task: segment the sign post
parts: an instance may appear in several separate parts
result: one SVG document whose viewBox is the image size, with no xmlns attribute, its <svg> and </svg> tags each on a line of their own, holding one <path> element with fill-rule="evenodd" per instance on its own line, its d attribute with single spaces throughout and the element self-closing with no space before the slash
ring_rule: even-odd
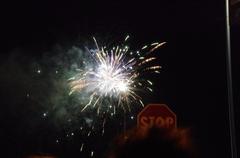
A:
<svg viewBox="0 0 240 158">
<path fill-rule="evenodd" d="M 137 123 L 138 128 L 139 128 L 142 130 L 146 130 L 152 127 L 164 128 L 167 129 L 176 128 L 177 126 L 177 118 L 175 114 L 167 105 L 163 104 L 149 104 L 138 114 Z"/>
</svg>

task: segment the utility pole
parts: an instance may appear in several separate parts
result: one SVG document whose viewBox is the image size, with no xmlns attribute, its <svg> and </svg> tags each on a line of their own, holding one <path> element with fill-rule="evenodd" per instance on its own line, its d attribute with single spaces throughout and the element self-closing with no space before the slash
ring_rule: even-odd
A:
<svg viewBox="0 0 240 158">
<path fill-rule="evenodd" d="M 226 61 L 227 79 L 228 97 L 228 103 L 229 111 L 228 109 L 229 117 L 229 126 L 231 149 L 231 158 L 237 158 L 237 152 L 236 141 L 235 126 L 234 107 L 232 81 L 232 74 L 231 55 L 231 47 L 230 22 L 230 11 L 229 0 L 225 0 L 226 18 L 226 44 L 227 48 L 226 53 Z"/>
</svg>

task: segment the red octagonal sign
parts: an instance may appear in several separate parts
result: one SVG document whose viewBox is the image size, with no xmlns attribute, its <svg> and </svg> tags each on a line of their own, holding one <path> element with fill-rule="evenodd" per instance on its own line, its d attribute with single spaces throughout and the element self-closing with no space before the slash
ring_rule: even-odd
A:
<svg viewBox="0 0 240 158">
<path fill-rule="evenodd" d="M 175 114 L 167 105 L 163 104 L 148 104 L 138 115 L 137 124 L 139 129 L 140 128 L 144 130 L 144 129 L 148 129 L 152 127 L 169 128 L 176 128 L 177 124 L 177 118 Z"/>
</svg>

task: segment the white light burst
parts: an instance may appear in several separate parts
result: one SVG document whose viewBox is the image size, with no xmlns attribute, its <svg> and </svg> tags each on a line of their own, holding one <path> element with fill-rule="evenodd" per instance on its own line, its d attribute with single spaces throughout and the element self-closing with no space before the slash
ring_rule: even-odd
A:
<svg viewBox="0 0 240 158">
<path fill-rule="evenodd" d="M 85 68 L 83 69 L 73 77 L 69 79 L 69 82 L 71 90 L 69 94 L 70 96 L 74 93 L 84 93 L 89 94 L 89 101 L 82 109 L 83 112 L 88 106 L 97 107 L 98 111 L 99 112 L 106 99 L 111 103 L 108 107 L 108 111 L 113 105 L 114 110 L 118 107 L 124 108 L 124 111 L 131 110 L 130 106 L 132 102 L 137 102 L 144 106 L 140 96 L 137 94 L 137 90 L 141 89 L 145 89 L 151 91 L 152 82 L 151 81 L 140 78 L 141 73 L 149 72 L 158 73 L 161 66 L 148 64 L 153 61 L 157 58 L 149 55 L 149 54 L 154 51 L 159 47 L 166 43 L 165 42 L 159 43 L 154 43 L 149 46 L 150 47 L 149 51 L 143 54 L 137 50 L 136 53 L 129 51 L 129 47 L 126 45 L 119 45 L 109 50 L 106 46 L 100 48 L 95 38 L 93 38 L 95 42 L 96 48 L 95 50 L 87 50 L 94 59 L 92 65 L 95 65 L 90 68 Z M 146 51 L 148 47 L 147 45 L 141 48 Z M 128 35 L 125 39 L 125 42 L 129 37 Z"/>
</svg>

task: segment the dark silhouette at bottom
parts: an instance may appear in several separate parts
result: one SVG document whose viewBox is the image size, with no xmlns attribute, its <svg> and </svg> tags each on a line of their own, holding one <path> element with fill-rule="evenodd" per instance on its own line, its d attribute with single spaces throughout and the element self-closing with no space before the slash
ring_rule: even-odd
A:
<svg viewBox="0 0 240 158">
<path fill-rule="evenodd" d="M 110 147 L 110 151 L 108 154 L 108 158 L 191 158 L 195 157 L 193 146 L 190 140 L 188 130 L 180 129 L 166 129 L 152 128 L 146 131 L 138 129 L 134 129 L 129 131 L 122 135 L 116 138 Z"/>
</svg>

